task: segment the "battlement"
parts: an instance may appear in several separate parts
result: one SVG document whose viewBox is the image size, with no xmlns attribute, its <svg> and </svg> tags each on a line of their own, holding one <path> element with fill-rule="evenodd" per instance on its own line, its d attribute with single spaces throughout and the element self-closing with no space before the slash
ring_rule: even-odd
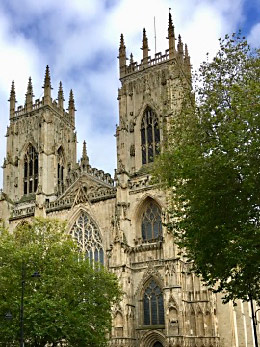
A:
<svg viewBox="0 0 260 347">
<path fill-rule="evenodd" d="M 156 53 L 154 57 L 148 56 L 149 49 L 148 42 L 145 29 L 143 29 L 143 36 L 142 45 L 143 57 L 140 64 L 139 64 L 133 60 L 133 55 L 131 52 L 128 65 L 126 62 L 128 59 L 126 55 L 126 47 L 124 43 L 124 38 L 122 33 L 120 38 L 119 55 L 119 65 L 120 79 L 135 73 L 143 70 L 175 59 L 183 66 L 185 71 L 190 75 L 191 69 L 190 58 L 187 45 L 185 43 L 185 48 L 183 48 L 183 44 L 180 34 L 178 38 L 177 50 L 175 47 L 175 38 L 174 27 L 172 21 L 171 13 L 169 13 L 168 38 L 169 42 L 169 48 L 165 50 L 165 53 L 160 52 Z"/>
<path fill-rule="evenodd" d="M 68 104 L 68 112 L 65 111 L 64 106 L 64 95 L 62 85 L 60 81 L 58 95 L 57 99 L 52 100 L 51 93 L 51 84 L 50 73 L 48 65 L 47 65 L 45 73 L 44 84 L 42 88 L 44 89 L 44 95 L 41 99 L 37 99 L 33 103 L 33 89 L 31 77 L 29 77 L 27 91 L 25 95 L 25 105 L 21 105 L 16 108 L 16 101 L 14 81 L 12 83 L 9 102 L 10 102 L 10 121 L 12 122 L 21 117 L 26 115 L 27 116 L 36 111 L 46 106 L 50 107 L 57 113 L 61 115 L 59 116 L 65 117 L 66 120 L 74 126 L 75 124 L 75 105 L 74 98 L 72 90 L 70 92 Z"/>
</svg>

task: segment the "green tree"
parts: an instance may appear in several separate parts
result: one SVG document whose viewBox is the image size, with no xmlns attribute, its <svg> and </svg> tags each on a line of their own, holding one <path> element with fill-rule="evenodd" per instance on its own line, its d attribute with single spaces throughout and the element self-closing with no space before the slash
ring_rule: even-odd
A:
<svg viewBox="0 0 260 347">
<path fill-rule="evenodd" d="M 260 187 L 260 51 L 251 49 L 244 38 L 234 34 L 220 41 L 220 49 L 212 61 L 206 61 L 201 64 L 199 71 L 195 76 L 195 95 L 186 95 L 183 101 L 181 111 L 173 115 L 165 150 L 155 163 L 155 176 L 171 193 L 171 204 L 168 227 L 174 232 L 176 241 L 185 252 L 189 260 L 193 261 L 195 271 L 209 285 L 224 293 L 223 302 L 238 299 L 248 300 L 249 296 L 260 303 Z"/>
<path fill-rule="evenodd" d="M 18 346 L 20 332 L 19 328 L 22 272 L 24 272 L 25 281 L 24 292 L 24 339 L 27 346 L 56 346 L 66 340 L 66 346 L 106 346 L 108 334 L 111 327 L 111 306 L 119 299 L 121 294 L 116 277 L 99 264 L 91 265 L 78 250 L 78 246 L 65 231 L 65 224 L 54 220 L 35 219 L 29 224 L 24 224 L 20 226 L 12 233 L 2 229 L 0 239 L 0 345 L 9 346 Z M 7 312 L 11 312 L 13 319 L 8 321 L 4 319 Z M 39 271 L 40 277 L 35 279 L 31 276 L 35 271 Z"/>
</svg>

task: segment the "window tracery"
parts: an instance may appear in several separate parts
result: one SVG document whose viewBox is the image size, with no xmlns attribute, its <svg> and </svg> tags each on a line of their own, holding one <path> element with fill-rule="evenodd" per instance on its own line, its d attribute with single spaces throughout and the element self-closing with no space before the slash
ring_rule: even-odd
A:
<svg viewBox="0 0 260 347">
<path fill-rule="evenodd" d="M 152 279 L 148 284 L 144 292 L 143 299 L 144 326 L 145 325 L 163 325 L 164 323 L 164 313 L 163 294 L 160 288 L 156 282 Z"/>
<path fill-rule="evenodd" d="M 28 147 L 26 154 L 24 156 L 24 193 L 25 195 L 33 193 L 35 193 L 37 189 L 38 185 L 38 154 L 33 146 L 30 144 Z"/>
<path fill-rule="evenodd" d="M 102 245 L 102 242 L 99 231 L 96 225 L 92 219 L 87 213 L 82 211 L 80 215 L 74 224 L 71 230 L 71 234 L 78 244 L 80 248 L 85 255 L 86 259 L 89 259 L 90 263 L 97 262 L 104 264 L 104 253 Z"/>
<path fill-rule="evenodd" d="M 144 212 L 142 216 L 142 237 L 143 241 L 151 241 L 156 240 L 160 238 L 162 234 L 162 229 L 161 212 L 160 208 L 152 201 L 150 201 Z"/>
<path fill-rule="evenodd" d="M 159 154 L 160 148 L 160 134 L 158 118 L 152 109 L 148 107 L 146 109 L 142 119 L 141 128 L 141 137 L 142 159 L 142 164 L 146 164 L 154 161 L 154 159 L 155 155 Z"/>
</svg>

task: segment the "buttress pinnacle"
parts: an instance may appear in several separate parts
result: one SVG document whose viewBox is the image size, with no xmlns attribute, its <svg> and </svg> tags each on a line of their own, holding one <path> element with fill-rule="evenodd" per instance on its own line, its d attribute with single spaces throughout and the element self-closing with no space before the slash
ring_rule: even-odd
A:
<svg viewBox="0 0 260 347">
<path fill-rule="evenodd" d="M 81 165 L 83 168 L 87 168 L 89 165 L 89 157 L 87 155 L 86 145 L 86 141 L 84 140 L 83 144 L 83 148 L 81 161 Z"/>
</svg>

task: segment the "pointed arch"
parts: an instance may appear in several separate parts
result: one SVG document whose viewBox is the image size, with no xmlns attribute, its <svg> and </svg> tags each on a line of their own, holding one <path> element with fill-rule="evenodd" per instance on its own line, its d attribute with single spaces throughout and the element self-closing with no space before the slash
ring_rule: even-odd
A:
<svg viewBox="0 0 260 347">
<path fill-rule="evenodd" d="M 102 243 L 102 239 L 97 225 L 89 214 L 85 210 L 81 210 L 74 222 L 70 230 L 70 233 L 77 242 L 82 252 L 85 253 L 85 257 L 92 263 L 97 262 L 104 264 L 104 252 Z"/>
<path fill-rule="evenodd" d="M 64 191 L 64 177 L 65 159 L 64 150 L 62 146 L 59 146 L 59 147 L 57 151 L 57 181 L 58 191 L 61 195 Z"/>
<path fill-rule="evenodd" d="M 23 189 L 24 195 L 26 195 L 31 194 L 36 192 L 38 185 L 38 176 L 39 168 L 38 153 L 35 148 L 30 142 L 27 147 L 26 151 L 24 155 L 23 162 L 24 167 L 23 174 Z"/>
<path fill-rule="evenodd" d="M 154 200 L 150 198 L 146 199 L 146 200 L 141 213 L 141 218 L 140 222 L 141 230 L 141 234 L 143 242 L 149 242 L 161 239 L 162 235 L 162 213 L 161 208 Z"/>
<path fill-rule="evenodd" d="M 151 330 L 153 331 L 148 331 L 142 338 L 141 343 L 141 347 L 153 347 L 157 346 L 159 347 L 160 345 L 160 343 L 162 347 L 166 346 L 166 339 L 164 335 L 161 331 L 155 330 Z"/>
<path fill-rule="evenodd" d="M 163 292 L 160 286 L 156 280 L 152 276 L 146 283 L 144 287 L 142 301 L 143 299 L 143 325 L 149 326 L 150 325 L 165 325 L 164 316 L 164 305 Z"/>
<path fill-rule="evenodd" d="M 154 157 L 159 154 L 160 148 L 160 134 L 159 121 L 158 117 L 155 112 L 151 107 L 147 106 L 142 117 L 141 124 L 141 142 L 142 160 L 142 164 L 146 164 L 154 161 Z"/>
<path fill-rule="evenodd" d="M 123 321 L 123 316 L 121 312 L 119 311 L 117 311 L 114 318 L 114 322 L 115 336 L 118 337 L 122 337 L 123 335 L 123 327 L 124 325 L 123 323 L 124 319 Z"/>
</svg>

